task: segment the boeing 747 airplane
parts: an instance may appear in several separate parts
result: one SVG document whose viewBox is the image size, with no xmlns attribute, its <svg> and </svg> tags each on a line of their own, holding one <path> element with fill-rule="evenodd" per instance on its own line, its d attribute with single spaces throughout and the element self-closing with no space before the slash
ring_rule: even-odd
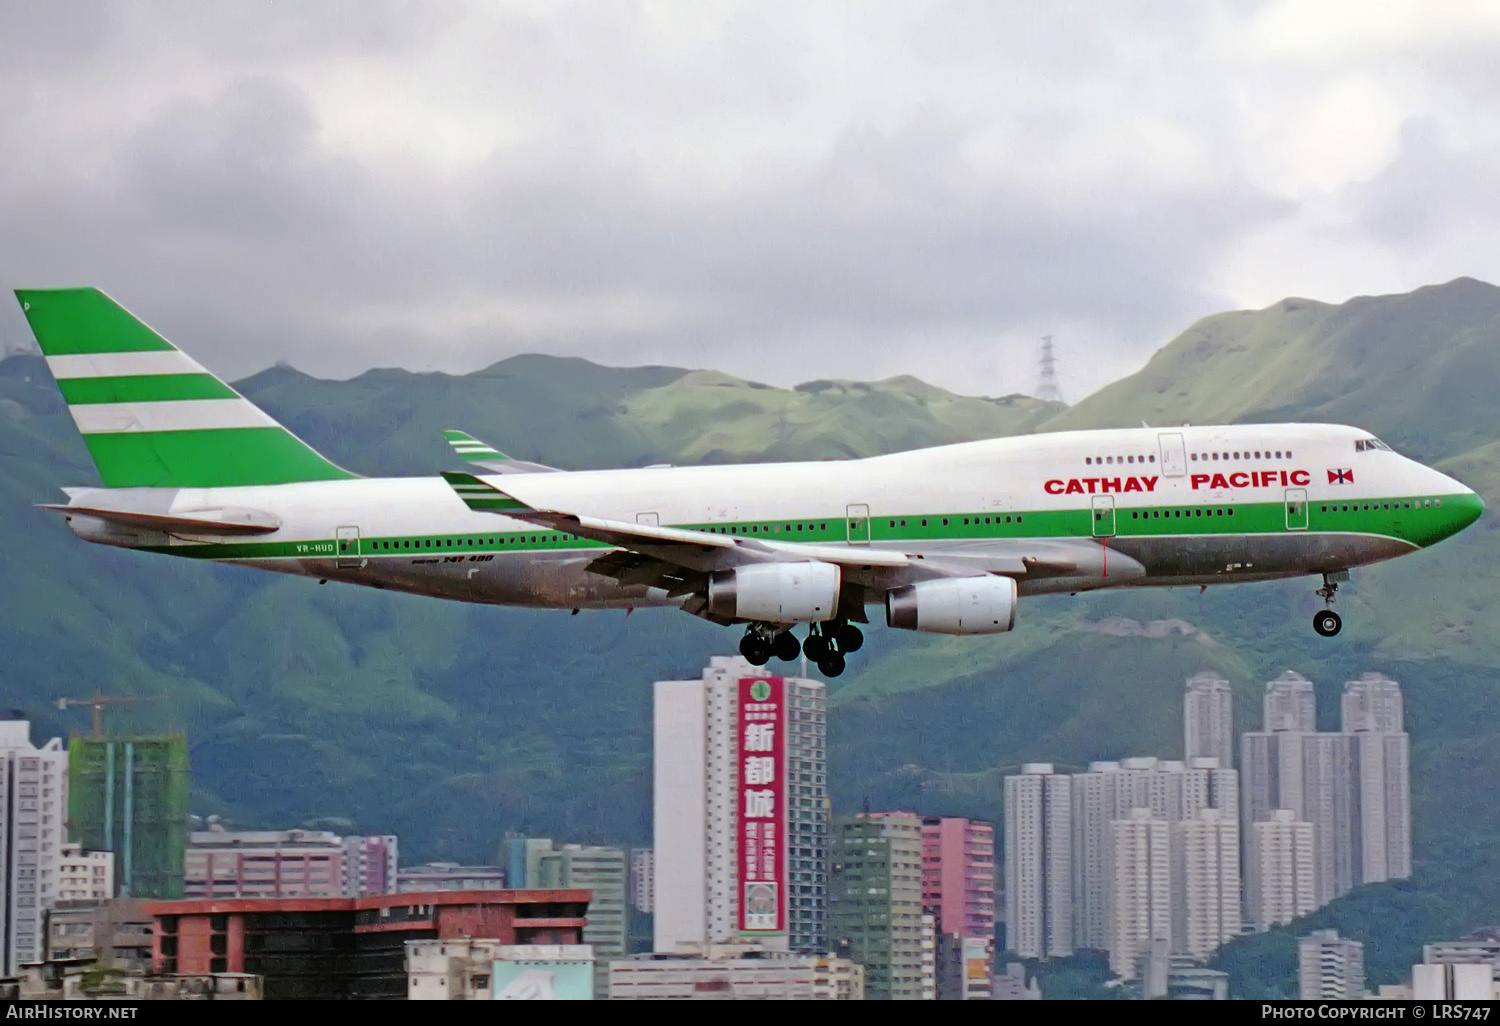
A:
<svg viewBox="0 0 1500 1026">
<path fill-rule="evenodd" d="M 826 676 L 841 674 L 874 605 L 892 628 L 950 634 L 991 634 L 1013 628 L 1019 596 L 1121 587 L 1225 584 L 1320 574 L 1324 604 L 1312 625 L 1325 637 L 1340 632 L 1335 593 L 1351 569 L 1418 551 L 1456 533 L 1479 518 L 1484 505 L 1472 490 L 1352 426 L 1273 424 L 1079 431 L 975 441 L 847 461 L 563 472 L 510 458 L 460 431 L 447 436 L 468 470 L 424 478 L 365 478 L 337 467 L 97 289 L 18 290 L 17 296 L 105 487 L 67 488 L 68 503 L 50 506 L 86 541 L 471 602 L 571 610 L 670 606 L 723 625 L 745 624 L 740 652 L 754 664 L 806 654 Z"/>
</svg>

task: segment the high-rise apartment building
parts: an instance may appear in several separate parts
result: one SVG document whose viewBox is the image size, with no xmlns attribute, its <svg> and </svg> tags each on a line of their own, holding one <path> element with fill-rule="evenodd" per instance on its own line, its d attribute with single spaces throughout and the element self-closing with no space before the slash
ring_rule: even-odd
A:
<svg viewBox="0 0 1500 1026">
<path fill-rule="evenodd" d="M 1111 849 L 1110 969 L 1116 975 L 1126 980 L 1137 978 L 1142 957 L 1148 953 L 1153 942 L 1163 942 L 1170 946 L 1172 937 L 1172 879 L 1170 823 L 1146 808 L 1132 808 L 1126 817 L 1110 823 Z"/>
<path fill-rule="evenodd" d="M 1314 882 L 1316 902 L 1320 907 L 1353 887 L 1356 814 L 1355 766 L 1349 737 L 1343 734 L 1286 732 L 1250 732 L 1241 736 L 1244 790 L 1242 818 L 1247 835 L 1251 825 L 1269 819 L 1276 809 L 1290 809 L 1297 819 L 1311 823 L 1314 830 Z"/>
<path fill-rule="evenodd" d="M 1360 679 L 1346 683 L 1342 699 L 1342 728 L 1350 737 L 1356 768 L 1360 844 L 1354 883 L 1368 883 L 1411 876 L 1410 772 L 1410 739 L 1403 726 L 1403 701 L 1399 684 L 1381 675 L 1367 672 Z"/>
<path fill-rule="evenodd" d="M 1185 761 L 1189 763 L 1198 758 L 1215 758 L 1221 767 L 1230 768 L 1234 763 L 1234 739 L 1232 723 L 1232 694 L 1229 681 L 1210 671 L 1203 671 L 1188 680 L 1184 700 Z"/>
<path fill-rule="evenodd" d="M 592 946 L 595 960 L 595 994 L 602 999 L 608 995 L 610 962 L 627 954 L 627 891 L 629 874 L 627 852 L 619 847 L 555 843 L 545 838 L 508 838 L 503 853 L 509 887 L 538 890 L 589 889 L 592 893 L 583 934 L 584 943 Z"/>
<path fill-rule="evenodd" d="M 1291 809 L 1272 810 L 1270 818 L 1250 825 L 1245 868 L 1245 911 L 1249 924 L 1258 931 L 1265 931 L 1312 912 L 1316 907 L 1314 837 L 1313 824 L 1298 820 Z"/>
<path fill-rule="evenodd" d="M 1315 930 L 1308 936 L 1299 939 L 1299 980 L 1301 1000 L 1355 1000 L 1363 996 L 1365 978 L 1364 973 L 1363 944 L 1357 941 L 1340 938 L 1336 930 Z"/>
<path fill-rule="evenodd" d="M 1223 812 L 1211 807 L 1203 807 L 1193 816 L 1172 824 L 1173 930 L 1173 951 L 1202 960 L 1241 932 L 1241 883 L 1238 820 L 1233 810 Z"/>
<path fill-rule="evenodd" d="M 1316 731 L 1315 693 L 1312 683 L 1294 671 L 1288 670 L 1267 685 L 1263 705 L 1264 730 L 1268 732 L 1289 732 L 1310 733 Z"/>
<path fill-rule="evenodd" d="M 0 971 L 13 977 L 21 963 L 41 961 L 45 949 L 44 914 L 58 899 L 68 791 L 67 758 L 60 739 L 54 738 L 39 748 L 30 741 L 30 724 L 26 720 L 0 721 L 0 885 L 3 889 L 3 920 L 0 924 Z"/>
<path fill-rule="evenodd" d="M 1141 757 L 1114 762 L 1092 762 L 1087 772 L 1072 776 L 1073 824 L 1072 828 L 1075 946 L 1108 951 L 1113 935 L 1110 918 L 1112 868 L 1110 840 L 1112 822 L 1128 817 L 1132 809 L 1143 808 L 1169 824 L 1193 817 L 1203 808 L 1213 808 L 1232 818 L 1238 814 L 1238 781 L 1236 771 L 1210 758 L 1196 758 L 1189 763 Z"/>
<path fill-rule="evenodd" d="M 924 818 L 923 823 L 923 908 L 934 917 L 938 939 L 937 956 L 938 990 L 940 997 L 959 999 L 988 995 L 995 928 L 995 887 L 994 826 L 960 817 Z"/>
<path fill-rule="evenodd" d="M 923 903 L 936 917 L 938 932 L 961 936 L 993 939 L 995 928 L 995 866 L 994 829 L 991 824 L 959 817 L 930 817 L 923 820 Z"/>
<path fill-rule="evenodd" d="M 865 967 L 865 998 L 921 1000 L 934 989 L 935 927 L 924 928 L 922 902 L 922 819 L 910 813 L 895 812 L 845 817 L 836 820 L 831 859 L 832 900 L 830 933 L 836 952 Z"/>
<path fill-rule="evenodd" d="M 771 678 L 739 657 L 714 657 L 699 680 L 657 682 L 654 691 L 654 949 L 665 953 L 680 945 L 736 942 L 753 935 L 769 946 L 810 953 L 828 952 L 829 881 L 828 852 L 830 822 L 826 753 L 826 689 L 820 681 L 798 678 Z M 766 928 L 778 916 L 785 920 L 784 932 Z M 741 859 L 742 841 L 760 856 Z M 758 878 L 742 879 L 748 865 Z"/>
<path fill-rule="evenodd" d="M 1367 672 L 1358 679 L 1346 683 L 1341 702 L 1342 728 L 1345 732 L 1401 733 L 1404 729 L 1404 704 L 1399 684 L 1380 674 Z"/>
<path fill-rule="evenodd" d="M 1343 731 L 1323 734 L 1307 729 L 1314 721 L 1311 684 L 1289 672 L 1267 685 L 1266 730 L 1241 735 L 1241 762 L 1244 791 L 1241 813 L 1248 845 L 1250 825 L 1270 819 L 1276 809 L 1286 809 L 1313 827 L 1315 902 L 1320 907 L 1360 883 L 1410 876 L 1410 815 L 1409 738 L 1402 730 L 1402 704 L 1398 684 L 1371 673 L 1345 686 Z"/>
<path fill-rule="evenodd" d="M 1021 773 L 1004 779 L 1005 807 L 1004 857 L 1005 861 L 1006 948 L 1025 958 L 1064 957 L 1073 954 L 1072 797 L 1070 777 L 1055 773 L 1052 763 L 1024 764 Z"/>
<path fill-rule="evenodd" d="M 631 878 L 630 887 L 632 908 L 641 913 L 651 915 L 654 911 L 654 881 L 655 874 L 653 849 L 644 848 L 631 851 Z"/>
<path fill-rule="evenodd" d="M 115 883 L 119 896 L 173 899 L 182 897 L 184 851 L 187 844 L 187 824 L 190 783 L 187 740 L 182 734 L 150 737 L 72 738 L 68 750 L 69 797 L 68 824 L 69 836 L 86 850 L 114 852 Z"/>
</svg>

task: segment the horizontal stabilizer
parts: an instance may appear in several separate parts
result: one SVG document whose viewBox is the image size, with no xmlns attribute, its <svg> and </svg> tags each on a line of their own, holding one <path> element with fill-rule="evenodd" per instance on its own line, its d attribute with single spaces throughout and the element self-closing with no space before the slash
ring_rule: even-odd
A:
<svg viewBox="0 0 1500 1026">
<path fill-rule="evenodd" d="M 447 429 L 441 433 L 457 455 L 473 466 L 495 474 L 514 474 L 559 472 L 559 468 L 512 458 L 471 435 L 455 429 Z"/>
<path fill-rule="evenodd" d="M 271 514 L 255 510 L 227 507 L 160 513 L 114 509 L 81 505 L 43 504 L 38 507 L 67 514 L 93 517 L 128 527 L 174 533 L 187 533 L 199 535 L 251 535 L 271 533 L 281 528 L 281 521 Z"/>
</svg>

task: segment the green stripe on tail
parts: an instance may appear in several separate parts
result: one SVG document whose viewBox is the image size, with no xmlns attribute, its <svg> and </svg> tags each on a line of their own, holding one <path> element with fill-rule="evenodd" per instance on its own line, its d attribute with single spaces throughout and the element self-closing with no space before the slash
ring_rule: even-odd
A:
<svg viewBox="0 0 1500 1026">
<path fill-rule="evenodd" d="M 348 479 L 355 476 L 333 464 L 103 293 L 91 288 L 16 291 L 19 302 L 106 487 L 221 487 Z"/>
</svg>

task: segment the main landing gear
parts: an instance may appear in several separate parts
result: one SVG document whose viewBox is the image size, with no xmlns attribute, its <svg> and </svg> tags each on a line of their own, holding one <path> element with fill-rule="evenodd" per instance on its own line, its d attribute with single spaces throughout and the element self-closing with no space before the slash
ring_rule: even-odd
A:
<svg viewBox="0 0 1500 1026">
<path fill-rule="evenodd" d="M 825 677 L 838 677 L 846 667 L 845 656 L 858 650 L 863 645 L 863 634 L 857 627 L 842 620 L 810 625 L 806 640 L 799 645 L 790 629 L 782 630 L 772 625 L 751 624 L 739 645 L 740 654 L 752 665 L 763 666 L 773 657 L 786 661 L 792 661 L 802 654 L 815 664 Z"/>
<path fill-rule="evenodd" d="M 1316 633 L 1325 637 L 1333 637 L 1340 632 L 1342 624 L 1341 617 L 1330 608 L 1326 608 L 1313 616 L 1313 626 Z M 1324 573 L 1324 585 L 1315 592 L 1330 607 L 1334 603 L 1340 581 L 1348 581 L 1348 572 Z"/>
</svg>

